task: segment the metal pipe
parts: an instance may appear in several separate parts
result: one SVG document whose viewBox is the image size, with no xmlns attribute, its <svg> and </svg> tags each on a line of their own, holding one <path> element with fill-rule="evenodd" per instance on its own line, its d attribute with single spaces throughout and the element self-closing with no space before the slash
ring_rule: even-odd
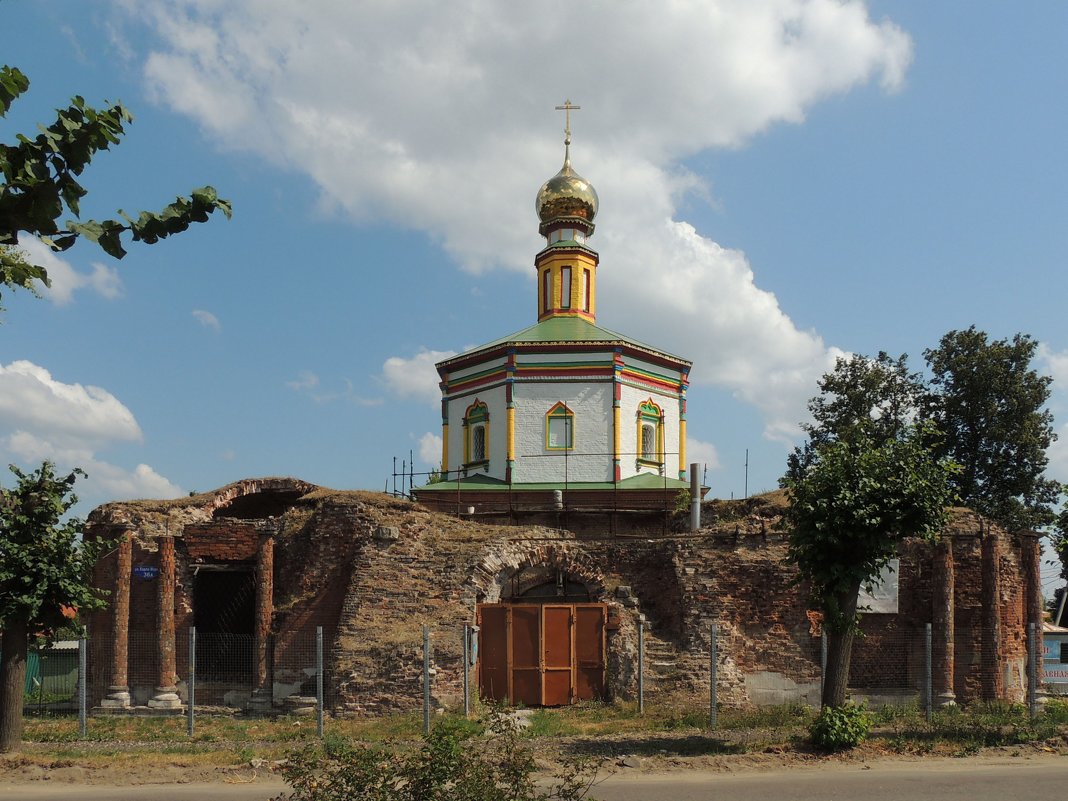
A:
<svg viewBox="0 0 1068 801">
<path fill-rule="evenodd" d="M 933 707 L 933 656 L 932 633 L 932 624 L 928 622 L 925 626 L 925 673 L 924 700 L 925 716 L 928 723 L 932 721 Z"/>
<path fill-rule="evenodd" d="M 828 640 L 826 630 L 824 627 L 821 632 L 821 663 L 820 686 L 820 707 L 822 710 L 823 700 L 822 702 L 825 682 L 828 654 Z"/>
<path fill-rule="evenodd" d="M 638 625 L 638 673 L 637 677 L 638 683 L 638 711 L 639 715 L 644 715 L 644 616 L 639 616 Z"/>
<path fill-rule="evenodd" d="M 470 713 L 470 696 L 469 675 L 470 653 L 471 630 L 469 624 L 464 623 L 462 642 L 463 682 L 463 697 L 464 713 L 465 717 L 469 717 Z"/>
<path fill-rule="evenodd" d="M 187 684 L 188 720 L 188 734 L 191 738 L 194 733 L 195 680 L 196 650 L 196 626 L 191 626 L 189 630 L 189 659 Z"/>
<path fill-rule="evenodd" d="M 690 526 L 691 533 L 699 530 L 701 526 L 701 506 L 700 483 L 698 472 L 700 465 L 697 463 L 690 463 L 690 487 L 691 503 Z"/>
<path fill-rule="evenodd" d="M 1037 714 L 1037 647 L 1036 627 L 1034 622 L 1029 622 L 1027 631 L 1028 643 L 1028 669 L 1027 673 L 1028 681 L 1027 693 L 1029 712 L 1033 719 Z"/>
<path fill-rule="evenodd" d="M 79 715 L 79 729 L 80 737 L 84 739 L 87 735 L 87 643 L 84 628 L 79 638 L 78 655 L 79 660 L 78 669 L 78 693 Z"/>
<path fill-rule="evenodd" d="M 322 626 L 316 626 L 316 686 L 317 708 L 317 734 L 321 739 L 324 735 L 324 669 L 323 646 L 323 631 Z"/>
<path fill-rule="evenodd" d="M 715 729 L 717 725 L 718 689 L 717 691 L 718 679 L 718 624 L 714 621 L 711 625 L 710 636 L 710 728 Z"/>
<path fill-rule="evenodd" d="M 423 731 L 424 735 L 429 735 L 430 731 L 430 702 L 431 698 L 430 685 L 430 638 L 428 626 L 423 626 L 423 683 L 424 687 L 423 704 Z"/>
</svg>

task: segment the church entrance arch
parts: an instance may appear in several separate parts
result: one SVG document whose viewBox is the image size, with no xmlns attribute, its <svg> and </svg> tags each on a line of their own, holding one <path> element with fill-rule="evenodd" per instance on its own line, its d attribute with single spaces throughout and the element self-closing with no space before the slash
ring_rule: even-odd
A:
<svg viewBox="0 0 1068 801">
<path fill-rule="evenodd" d="M 588 559 L 567 547 L 540 545 L 531 549 L 518 544 L 505 552 L 497 552 L 485 567 L 495 561 L 497 570 L 478 569 L 483 601 L 476 606 L 476 622 L 479 627 L 477 672 L 480 695 L 485 700 L 531 706 L 557 706 L 606 697 L 606 666 L 608 605 L 597 601 L 603 596 L 603 580 Z"/>
<path fill-rule="evenodd" d="M 598 603 L 505 603 L 479 604 L 477 611 L 479 630 L 479 695 L 486 700 L 530 706 L 558 706 L 605 698 L 605 666 L 607 605 Z"/>
</svg>

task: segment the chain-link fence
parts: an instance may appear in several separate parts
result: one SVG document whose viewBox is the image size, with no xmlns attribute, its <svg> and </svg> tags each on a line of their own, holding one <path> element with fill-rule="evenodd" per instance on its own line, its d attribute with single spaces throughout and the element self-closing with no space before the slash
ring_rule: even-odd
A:
<svg viewBox="0 0 1068 801">
<path fill-rule="evenodd" d="M 261 640 L 251 636 L 189 630 L 175 639 L 172 652 L 164 651 L 161 638 L 150 632 L 130 632 L 126 643 L 75 640 L 30 648 L 23 711 L 31 715 L 80 713 L 84 736 L 91 714 L 120 714 L 134 711 L 186 717 L 192 735 L 198 715 L 294 715 L 315 718 L 321 735 L 325 715 L 343 705 L 324 650 L 323 628 L 299 630 Z M 1027 702 L 1035 713 L 1039 693 L 1064 693 L 1068 642 L 1042 641 L 1033 623 L 1016 639 L 997 641 L 982 630 L 957 629 L 951 638 L 934 634 L 931 625 L 906 626 L 889 617 L 881 621 L 867 620 L 853 647 L 848 686 L 850 696 L 876 707 L 888 704 L 916 705 L 929 711 L 945 702 L 997 698 Z M 710 725 L 715 726 L 717 710 L 724 706 L 806 702 L 818 706 L 829 645 L 818 630 L 806 632 L 800 643 L 774 631 L 759 642 L 732 634 L 728 625 L 713 622 L 697 647 L 671 655 L 640 622 L 630 655 L 633 671 L 626 689 L 608 686 L 607 693 L 635 699 L 640 713 L 676 701 L 681 693 L 692 701 L 695 689 L 707 699 Z M 429 727 L 432 711 L 445 703 L 459 707 L 458 685 L 465 714 L 480 695 L 479 672 L 500 644 L 487 643 L 477 626 L 423 628 L 417 680 L 410 683 L 409 709 L 422 708 L 425 727 Z M 550 664 L 560 653 L 535 658 L 530 665 L 519 665 L 508 650 L 507 670 L 526 671 L 521 681 L 566 682 L 567 664 Z M 447 672 L 434 659 L 435 646 L 454 655 L 458 648 L 463 657 L 451 662 Z M 573 642 L 571 676 L 580 676 L 583 647 Z M 606 654 L 601 670 L 617 656 Z M 766 645 L 778 641 L 778 653 Z"/>
</svg>

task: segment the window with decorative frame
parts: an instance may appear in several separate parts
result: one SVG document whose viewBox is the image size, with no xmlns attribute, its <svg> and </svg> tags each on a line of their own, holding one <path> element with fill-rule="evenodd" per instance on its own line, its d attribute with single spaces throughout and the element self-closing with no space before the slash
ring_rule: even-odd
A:
<svg viewBox="0 0 1068 801">
<path fill-rule="evenodd" d="M 637 461 L 639 465 L 662 467 L 664 463 L 664 417 L 662 409 L 651 398 L 639 404 L 637 415 L 637 436 L 638 456 Z"/>
<path fill-rule="evenodd" d="M 574 446 L 574 415 L 571 409 L 563 402 L 557 402 L 545 415 L 545 446 L 547 450 L 572 450 Z"/>
<path fill-rule="evenodd" d="M 487 405 L 477 400 L 467 408 L 463 422 L 464 434 L 464 467 L 470 467 L 488 466 L 489 442 L 489 425 L 490 417 Z"/>
</svg>

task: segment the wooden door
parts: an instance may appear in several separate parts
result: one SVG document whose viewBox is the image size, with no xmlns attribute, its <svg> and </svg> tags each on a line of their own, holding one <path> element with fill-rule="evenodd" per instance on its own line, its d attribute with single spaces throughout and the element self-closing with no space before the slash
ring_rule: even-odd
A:
<svg viewBox="0 0 1068 801">
<path fill-rule="evenodd" d="M 479 638 L 478 679 L 481 698 L 488 700 L 523 704 L 529 706 L 555 706 L 605 697 L 605 626 L 607 607 L 602 604 L 484 604 L 478 606 Z"/>
</svg>

